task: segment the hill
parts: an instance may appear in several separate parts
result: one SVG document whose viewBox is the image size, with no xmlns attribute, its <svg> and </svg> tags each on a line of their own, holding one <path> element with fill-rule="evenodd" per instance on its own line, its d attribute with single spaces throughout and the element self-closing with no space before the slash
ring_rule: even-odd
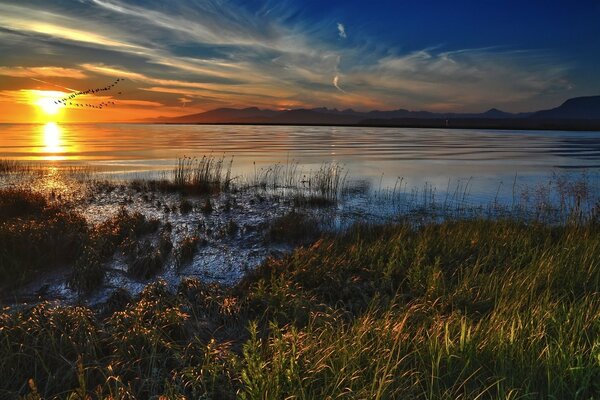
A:
<svg viewBox="0 0 600 400">
<path fill-rule="evenodd" d="M 531 118 L 556 119 L 600 119 L 600 96 L 590 96 L 588 97 L 581 97 L 569 99 L 557 108 L 547 110 L 539 111 L 533 114 Z"/>
<path fill-rule="evenodd" d="M 143 121 L 155 123 L 210 124 L 271 124 L 294 125 L 347 125 L 380 126 L 433 127 L 507 129 L 565 129 L 596 130 L 600 129 L 600 96 L 571 98 L 557 108 L 529 113 L 510 113 L 493 108 L 481 113 L 438 113 L 426 111 L 413 111 L 401 109 L 383 111 L 377 110 L 364 112 L 347 109 L 343 110 L 323 108 L 281 110 L 263 109 L 252 107 L 240 109 L 232 108 L 220 108 L 201 113 L 192 114 L 169 118 L 159 118 Z"/>
</svg>

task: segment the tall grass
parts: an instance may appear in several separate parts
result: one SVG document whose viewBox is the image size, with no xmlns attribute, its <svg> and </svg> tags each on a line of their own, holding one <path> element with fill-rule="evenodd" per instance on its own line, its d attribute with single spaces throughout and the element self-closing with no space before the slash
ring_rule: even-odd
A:
<svg viewBox="0 0 600 400">
<path fill-rule="evenodd" d="M 299 169 L 299 163 L 292 161 L 285 164 L 276 164 L 265 168 L 255 169 L 253 178 L 249 181 L 251 187 L 282 195 L 293 200 L 296 204 L 307 205 L 333 205 L 339 202 L 345 192 L 348 172 L 344 167 L 336 163 L 322 163 L 317 170 L 310 170 L 306 173 Z"/>
<path fill-rule="evenodd" d="M 431 220 L 441 220 L 447 218 L 510 218 L 554 224 L 581 223 L 600 218 L 600 181 L 594 179 L 585 172 L 575 175 L 553 173 L 548 179 L 534 185 L 518 184 L 516 175 L 512 184 L 512 199 L 499 199 L 499 194 L 505 182 L 500 181 L 495 196 L 490 200 L 474 199 L 471 190 L 473 178 L 454 181 L 449 180 L 445 191 L 441 191 L 427 181 L 420 187 L 409 187 L 404 178 L 398 178 L 392 188 L 380 188 L 368 195 L 371 204 L 380 206 L 389 213 L 395 213 L 403 218 L 407 216 L 417 216 Z"/>
<path fill-rule="evenodd" d="M 334 204 L 338 201 L 343 191 L 347 177 L 348 171 L 344 169 L 341 165 L 334 163 L 326 163 L 321 165 L 319 169 L 309 176 L 305 184 L 308 191 L 308 200 L 313 202 L 317 199 L 321 199 L 327 202 Z"/>
<path fill-rule="evenodd" d="M 139 298 L 104 318 L 83 307 L 57 307 L 46 303 L 0 314 L 0 396 L 13 397 L 31 392 L 27 381 L 32 378 L 40 395 L 66 397 L 73 393 L 86 393 L 95 398 L 230 398 L 257 399 L 290 398 L 306 399 L 349 398 L 483 399 L 596 398 L 600 390 L 600 226 L 593 222 L 561 226 L 506 220 L 471 220 L 418 225 L 357 226 L 343 235 L 323 239 L 280 259 L 269 259 L 233 289 L 206 285 L 188 279 L 173 293 L 160 283 L 149 286 Z"/>
<path fill-rule="evenodd" d="M 178 159 L 177 164 L 173 172 L 173 181 L 176 187 L 190 189 L 200 193 L 212 193 L 227 190 L 230 186 L 232 181 L 231 172 L 231 168 L 233 161 L 233 156 L 227 164 L 224 156 L 221 158 L 216 158 L 212 156 L 204 156 L 201 158 L 189 157 L 185 157 Z"/>
<path fill-rule="evenodd" d="M 20 169 L 20 164 L 18 161 L 6 159 L 0 159 L 0 174 L 5 174 L 17 171 Z"/>
</svg>

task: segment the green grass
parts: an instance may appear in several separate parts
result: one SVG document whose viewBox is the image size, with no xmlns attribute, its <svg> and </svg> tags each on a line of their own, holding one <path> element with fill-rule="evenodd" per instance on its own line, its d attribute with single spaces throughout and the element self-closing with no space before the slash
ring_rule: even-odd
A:
<svg viewBox="0 0 600 400">
<path fill-rule="evenodd" d="M 281 259 L 269 259 L 234 288 L 205 285 L 196 280 L 185 280 L 175 292 L 159 282 L 148 287 L 140 297 L 102 313 L 79 306 L 61 307 L 45 303 L 0 314 L 0 396 L 11 398 L 31 393 L 30 378 L 43 398 L 81 398 L 84 393 L 95 399 L 167 398 L 318 399 L 336 398 L 497 399 L 597 399 L 600 389 L 600 226 L 594 223 L 560 226 L 504 221 L 474 220 L 421 225 L 358 226 L 341 236 L 324 238 Z"/>
</svg>

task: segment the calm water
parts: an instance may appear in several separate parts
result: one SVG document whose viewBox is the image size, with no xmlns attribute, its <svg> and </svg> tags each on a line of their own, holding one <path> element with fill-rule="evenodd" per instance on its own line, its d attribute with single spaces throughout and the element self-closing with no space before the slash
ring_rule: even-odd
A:
<svg viewBox="0 0 600 400">
<path fill-rule="evenodd" d="M 100 170 L 123 176 L 134 176 L 152 171 L 169 169 L 177 158 L 183 156 L 221 155 L 234 156 L 234 174 L 249 176 L 257 169 L 276 163 L 298 162 L 303 170 L 315 169 L 324 162 L 336 162 L 344 165 L 351 177 L 370 181 L 374 187 L 391 187 L 400 178 L 410 187 L 419 187 L 427 183 L 442 190 L 469 179 L 472 194 L 484 196 L 495 195 L 499 187 L 502 194 L 511 188 L 516 176 L 519 183 L 533 184 L 547 179 L 555 173 L 569 173 L 585 171 L 593 176 L 600 172 L 600 132 L 513 131 L 332 127 L 169 125 L 93 124 L 77 125 L 48 123 L 39 125 L 0 125 L 0 158 L 39 161 L 58 164 L 91 164 Z"/>
</svg>

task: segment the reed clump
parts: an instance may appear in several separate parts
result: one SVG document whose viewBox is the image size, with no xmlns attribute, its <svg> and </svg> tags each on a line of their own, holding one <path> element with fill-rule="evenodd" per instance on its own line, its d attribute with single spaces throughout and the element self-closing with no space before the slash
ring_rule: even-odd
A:
<svg viewBox="0 0 600 400">
<path fill-rule="evenodd" d="M 206 194 L 217 193 L 228 190 L 232 184 L 231 170 L 233 159 L 226 161 L 224 156 L 220 158 L 209 156 L 203 156 L 202 158 L 190 157 L 183 157 L 178 159 L 177 164 L 173 172 L 173 186 L 183 191 L 198 194 Z"/>
<path fill-rule="evenodd" d="M 189 278 L 172 292 L 162 281 L 151 285 L 136 299 L 127 301 L 124 307 L 103 317 L 86 307 L 59 307 L 47 303 L 0 312 L 0 396 L 15 397 L 32 393 L 31 378 L 40 397 L 66 397 L 73 393 L 101 398 L 284 398 L 411 398 L 422 399 L 497 398 L 594 398 L 599 391 L 600 305 L 600 226 L 592 223 L 559 226 L 513 220 L 469 220 L 417 225 L 402 223 L 379 226 L 359 225 L 341 235 L 325 238 L 279 259 L 269 259 L 233 288 L 210 286 Z"/>
</svg>

